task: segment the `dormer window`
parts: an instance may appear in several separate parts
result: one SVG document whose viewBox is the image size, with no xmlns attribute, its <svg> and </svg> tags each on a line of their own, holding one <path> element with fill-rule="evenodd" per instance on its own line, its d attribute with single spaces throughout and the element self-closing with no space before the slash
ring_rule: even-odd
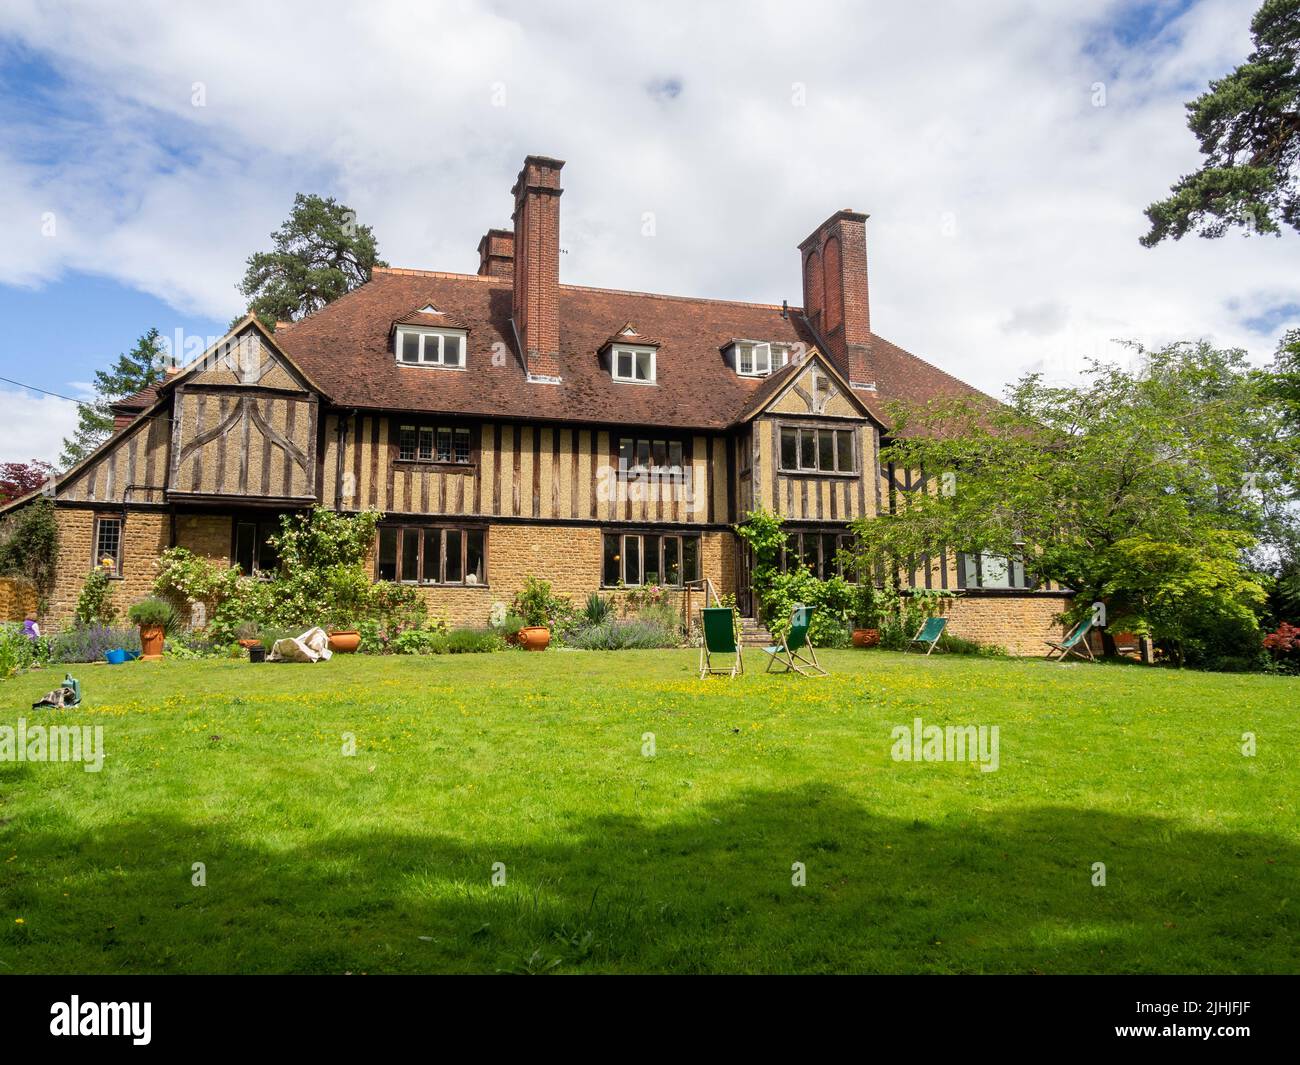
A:
<svg viewBox="0 0 1300 1065">
<path fill-rule="evenodd" d="M 404 365 L 434 366 L 455 369 L 465 369 L 466 332 L 462 330 L 442 329 L 408 326 L 400 326 L 396 329 L 394 346 L 397 361 Z"/>
<path fill-rule="evenodd" d="M 790 355 L 790 345 L 748 340 L 738 340 L 733 343 L 733 358 L 736 371 L 740 376 L 761 377 L 766 376 L 788 363 Z"/>
<path fill-rule="evenodd" d="M 616 381 L 644 384 L 654 384 L 656 380 L 656 350 L 652 347 L 636 347 L 616 344 L 612 348 L 612 377 Z"/>
</svg>

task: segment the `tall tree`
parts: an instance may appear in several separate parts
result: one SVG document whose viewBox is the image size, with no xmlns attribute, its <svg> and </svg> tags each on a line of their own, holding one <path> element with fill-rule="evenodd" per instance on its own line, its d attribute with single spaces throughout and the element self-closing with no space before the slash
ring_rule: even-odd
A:
<svg viewBox="0 0 1300 1065">
<path fill-rule="evenodd" d="M 1277 235 L 1284 224 L 1300 230 L 1300 0 L 1266 0 L 1250 23 L 1255 47 L 1246 61 L 1225 77 L 1210 83 L 1209 90 L 1187 105 L 1189 127 L 1197 137 L 1205 160 L 1198 171 L 1180 178 L 1168 197 L 1145 209 L 1152 228 L 1140 241 L 1149 248 L 1168 238 L 1179 239 L 1192 230 L 1205 237 L 1220 237 L 1235 225 Z"/>
<path fill-rule="evenodd" d="M 113 366 L 95 373 L 95 400 L 78 406 L 78 426 L 73 436 L 64 440 L 61 464 L 66 468 L 82 460 L 112 433 L 114 418 L 109 406 L 112 402 L 125 398 L 158 381 L 164 376 L 165 352 L 158 329 L 153 328 L 140 337 L 131 351 L 121 354 Z"/>
<path fill-rule="evenodd" d="M 0 463 L 0 505 L 25 495 L 42 487 L 55 473 L 54 467 L 48 463 L 37 459 L 26 463 L 20 462 L 10 462 Z"/>
<path fill-rule="evenodd" d="M 1203 342 L 1142 351 L 1137 371 L 1095 362 L 1077 387 L 1049 387 L 1035 374 L 1020 380 L 1001 407 L 960 403 L 895 409 L 896 437 L 881 460 L 928 473 L 933 489 L 902 494 L 897 512 L 854 525 L 863 562 L 875 568 L 946 549 L 1022 557 L 1028 570 L 1076 591 L 1080 611 L 1095 600 L 1107 601 L 1115 618 L 1182 644 L 1186 631 L 1173 627 L 1174 604 L 1198 602 L 1203 616 L 1241 619 L 1263 604 L 1259 582 L 1253 578 L 1248 549 L 1269 531 L 1268 507 L 1294 484 L 1296 457 L 1278 430 L 1282 412 L 1268 394 L 1268 382 L 1238 350 L 1220 351 Z M 1217 597 L 1222 609 L 1205 606 Z"/>
<path fill-rule="evenodd" d="M 357 224 L 355 212 L 331 198 L 298 193 L 289 219 L 272 234 L 275 250 L 255 253 L 248 258 L 246 273 L 237 288 L 249 301 L 249 309 L 272 331 L 277 321 L 294 321 L 309 314 L 369 280 L 373 267 L 387 265 L 378 258 L 378 246 L 370 226 Z"/>
</svg>

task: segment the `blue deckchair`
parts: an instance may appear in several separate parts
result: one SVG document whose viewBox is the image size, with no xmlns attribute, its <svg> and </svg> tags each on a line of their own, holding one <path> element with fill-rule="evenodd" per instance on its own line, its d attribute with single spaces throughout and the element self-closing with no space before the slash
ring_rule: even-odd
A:
<svg viewBox="0 0 1300 1065">
<path fill-rule="evenodd" d="M 794 671 L 806 676 L 828 674 L 817 661 L 814 648 L 808 632 L 813 612 L 811 608 L 800 605 L 792 610 L 789 630 L 782 638 L 781 643 L 761 648 L 770 657 L 765 672 L 770 672 L 774 663 L 781 662 L 786 667 L 779 672 Z M 812 674 L 800 667 L 800 663 L 809 670 L 816 671 Z"/>
<path fill-rule="evenodd" d="M 734 609 L 725 607 L 707 607 L 702 610 L 703 637 L 701 645 L 699 677 L 711 674 L 724 674 L 733 677 L 743 672 L 742 645 L 737 641 Z M 711 661 L 714 654 L 733 654 L 734 658 L 729 669 L 725 666 L 715 667 Z"/>
<path fill-rule="evenodd" d="M 908 651 L 913 644 L 928 644 L 926 652 L 927 656 L 933 651 L 944 631 L 947 621 L 947 617 L 932 617 L 927 619 L 922 627 L 905 648 L 904 653 Z"/>
<path fill-rule="evenodd" d="M 1086 618 L 1077 624 L 1062 641 L 1045 641 L 1049 647 L 1049 651 L 1046 656 L 1047 660 L 1052 660 L 1055 654 L 1060 653 L 1059 661 L 1063 661 L 1072 654 L 1084 659 L 1096 661 L 1087 638 L 1092 625 L 1092 618 Z"/>
</svg>

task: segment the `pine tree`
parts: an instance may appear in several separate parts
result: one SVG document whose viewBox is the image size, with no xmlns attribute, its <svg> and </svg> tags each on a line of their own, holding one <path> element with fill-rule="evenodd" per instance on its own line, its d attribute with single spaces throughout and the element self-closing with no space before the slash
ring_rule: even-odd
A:
<svg viewBox="0 0 1300 1065">
<path fill-rule="evenodd" d="M 289 219 L 271 235 L 276 247 L 273 251 L 256 253 L 248 258 L 246 273 L 238 289 L 249 301 L 249 309 L 272 331 L 277 321 L 293 321 L 304 317 L 369 280 L 374 266 L 388 265 L 377 258 L 378 246 L 370 227 L 357 224 L 355 212 L 331 198 L 298 193 Z"/>
<path fill-rule="evenodd" d="M 1167 238 L 1178 239 L 1192 231 L 1206 237 L 1222 237 L 1233 225 L 1263 233 L 1279 234 L 1281 223 L 1300 230 L 1300 0 L 1266 0 L 1250 23 L 1256 50 L 1228 76 L 1210 83 L 1209 90 L 1187 105 L 1189 127 L 1198 138 L 1205 160 L 1199 170 L 1178 180 L 1169 196 L 1145 209 L 1152 228 L 1140 241 L 1149 248 Z"/>
<path fill-rule="evenodd" d="M 78 426 L 73 436 L 64 440 L 61 464 L 65 470 L 85 458 L 112 433 L 114 418 L 109 406 L 112 402 L 125 398 L 163 378 L 165 354 L 158 329 L 152 328 L 140 337 L 131 351 L 121 354 L 113 366 L 95 373 L 95 400 L 78 406 Z"/>
</svg>

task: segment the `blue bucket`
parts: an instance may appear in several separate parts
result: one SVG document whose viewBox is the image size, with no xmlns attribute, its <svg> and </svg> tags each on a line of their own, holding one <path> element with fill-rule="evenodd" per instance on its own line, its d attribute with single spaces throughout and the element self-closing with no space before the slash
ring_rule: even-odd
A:
<svg viewBox="0 0 1300 1065">
<path fill-rule="evenodd" d="M 122 664 L 126 662 L 127 658 L 127 654 L 125 650 L 119 649 L 113 649 L 105 652 L 105 660 L 110 664 Z"/>
</svg>

